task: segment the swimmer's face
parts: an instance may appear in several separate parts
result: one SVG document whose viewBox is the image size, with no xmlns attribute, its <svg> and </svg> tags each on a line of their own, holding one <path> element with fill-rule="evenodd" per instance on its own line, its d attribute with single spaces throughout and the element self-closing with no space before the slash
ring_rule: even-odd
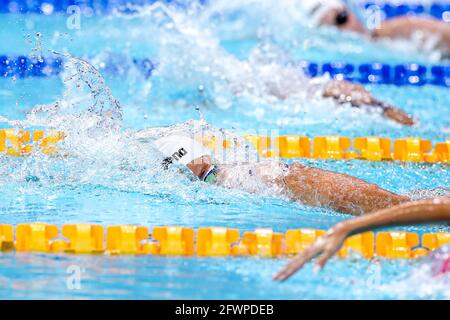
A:
<svg viewBox="0 0 450 320">
<path fill-rule="evenodd" d="M 340 8 L 330 9 L 322 18 L 319 23 L 322 25 L 334 26 L 340 29 L 346 31 L 351 31 L 364 34 L 367 32 L 363 26 L 352 12 L 344 7 Z"/>
<path fill-rule="evenodd" d="M 193 173 L 195 175 L 200 178 L 200 177 L 204 176 L 204 175 L 212 165 L 212 161 L 210 156 L 205 155 L 205 156 L 200 157 L 193 160 L 187 164 L 187 166 Z"/>
</svg>

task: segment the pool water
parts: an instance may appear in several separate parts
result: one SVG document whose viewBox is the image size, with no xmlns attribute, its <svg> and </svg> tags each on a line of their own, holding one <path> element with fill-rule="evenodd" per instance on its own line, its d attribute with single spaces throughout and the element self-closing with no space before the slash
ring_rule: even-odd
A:
<svg viewBox="0 0 450 320">
<path fill-rule="evenodd" d="M 373 44 L 355 35 L 342 35 L 333 30 L 319 30 L 308 27 L 300 5 L 295 6 L 289 1 L 218 1 L 205 8 L 182 11 L 161 6 L 148 7 L 134 14 L 82 17 L 80 29 L 68 29 L 66 15 L 0 15 L 0 54 L 27 55 L 41 48 L 43 57 L 54 51 L 88 59 L 99 69 L 112 93 L 120 102 L 123 109 L 122 134 L 149 127 L 161 127 L 202 118 L 215 129 L 224 128 L 238 135 L 254 131 L 280 134 L 365 136 L 374 135 L 395 138 L 410 136 L 425 138 L 437 142 L 450 137 L 449 89 L 445 87 L 374 85 L 367 87 L 379 98 L 401 107 L 421 120 L 418 126 L 405 128 L 386 120 L 377 114 L 344 106 L 337 108 L 331 100 L 306 96 L 304 87 L 298 87 L 298 93 L 282 101 L 260 92 L 235 95 L 221 76 L 222 72 L 239 72 L 238 59 L 260 71 L 269 63 L 284 64 L 302 59 L 314 61 L 382 62 L 390 64 L 414 62 L 430 65 L 438 62 L 436 53 L 421 53 L 409 42 L 407 55 L 397 42 Z M 177 225 L 192 227 L 221 226 L 247 231 L 265 227 L 281 232 L 297 228 L 325 229 L 349 217 L 327 209 L 312 208 L 269 196 L 254 195 L 181 179 L 169 180 L 152 167 L 152 153 L 133 153 L 133 146 L 97 135 L 95 140 L 81 135 L 77 146 L 66 144 L 79 157 L 72 159 L 51 159 L 41 156 L 22 158 L 0 158 L 0 223 L 14 224 L 39 221 L 60 225 L 69 223 L 136 224 L 148 226 Z M 357 256 L 347 259 L 334 258 L 320 274 L 314 273 L 310 264 L 286 283 L 276 283 L 270 278 L 287 260 L 283 259 L 233 258 L 178 258 L 117 256 L 53 255 L 25 253 L 1 253 L 0 258 L 0 298 L 88 299 L 109 298 L 143 299 L 341 299 L 450 298 L 450 291 L 442 278 L 430 278 L 426 263 L 420 260 L 394 261 L 379 259 L 371 262 Z M 37 106 L 62 101 L 86 110 L 93 105 L 94 98 L 90 94 L 77 95 L 77 82 L 65 81 L 63 76 L 46 78 L 0 78 L 0 128 L 14 126 L 14 120 L 36 127 L 67 129 L 68 124 L 80 129 L 83 124 L 70 118 L 44 118 L 39 121 L 26 115 Z M 300 159 L 301 163 L 353 175 L 395 192 L 406 193 L 412 190 L 450 187 L 450 167 L 440 164 L 374 163 L 362 161 L 321 161 Z M 149 79 L 129 66 L 134 57 L 149 57 L 158 62 L 157 70 Z M 445 224 L 405 228 L 417 232 L 450 231 Z M 80 286 L 70 286 L 72 270 L 79 270 L 81 277 Z M 101 67 L 110 62 L 124 67 L 123 73 Z M 130 163 L 131 169 L 123 170 L 123 162 Z M 438 194 L 430 190 L 428 197 Z"/>
</svg>

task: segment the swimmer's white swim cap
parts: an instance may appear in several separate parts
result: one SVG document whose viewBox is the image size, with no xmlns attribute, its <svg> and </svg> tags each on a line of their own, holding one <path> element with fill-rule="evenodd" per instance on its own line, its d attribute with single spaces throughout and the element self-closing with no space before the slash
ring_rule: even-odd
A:
<svg viewBox="0 0 450 320">
<path fill-rule="evenodd" d="M 211 155 L 211 151 L 196 141 L 188 137 L 179 135 L 173 135 L 171 136 L 165 137 L 158 139 L 154 142 L 156 146 L 166 158 L 165 161 L 170 163 L 175 162 L 185 165 L 196 159 L 206 155 Z"/>
<path fill-rule="evenodd" d="M 311 18 L 314 24 L 319 24 L 320 21 L 329 10 L 334 9 L 341 9 L 345 8 L 344 2 L 340 0 L 303 0 L 302 2 L 305 9 L 307 13 Z"/>
</svg>

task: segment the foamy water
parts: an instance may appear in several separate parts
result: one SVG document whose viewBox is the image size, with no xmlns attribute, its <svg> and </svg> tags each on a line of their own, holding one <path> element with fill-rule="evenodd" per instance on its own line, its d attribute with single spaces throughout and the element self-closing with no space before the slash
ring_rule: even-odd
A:
<svg viewBox="0 0 450 320">
<path fill-rule="evenodd" d="M 309 134 L 310 128 L 319 127 L 326 134 L 349 131 L 367 135 L 382 132 L 389 136 L 424 135 L 435 129 L 440 140 L 445 134 L 426 120 L 411 131 L 386 121 L 379 114 L 344 106 L 337 108 L 333 100 L 321 98 L 321 87 L 327 79 L 309 80 L 292 66 L 301 58 L 318 58 L 325 60 L 335 56 L 352 60 L 358 54 L 368 60 L 380 58 L 384 61 L 403 62 L 403 43 L 409 44 L 408 57 L 417 61 L 435 62 L 440 56 L 435 52 L 420 54 L 416 41 L 390 41 L 376 45 L 354 34 L 341 35 L 334 29 L 315 30 L 303 12 L 300 1 L 281 0 L 264 2 L 246 1 L 217 1 L 205 8 L 193 7 L 185 11 L 159 4 L 140 9 L 133 15 L 119 14 L 99 19 L 100 23 L 87 24 L 72 40 L 79 46 L 86 39 L 89 63 L 66 54 L 66 66 L 61 78 L 64 86 L 57 99 L 50 103 L 35 105 L 20 119 L 0 117 L 0 121 L 9 126 L 64 131 L 67 136 L 60 144 L 63 156 L 54 158 L 37 153 L 22 159 L 1 157 L 0 184 L 4 189 L 5 216 L 15 223 L 22 220 L 50 219 L 63 223 L 68 220 L 121 223 L 130 221 L 154 225 L 163 223 L 200 225 L 219 224 L 240 228 L 271 227 L 282 230 L 295 226 L 323 228 L 344 217 L 334 212 L 297 205 L 278 199 L 268 190 L 260 190 L 263 196 L 249 194 L 243 191 L 207 185 L 198 181 L 184 167 L 174 167 L 166 171 L 161 170 L 162 155 L 151 141 L 174 133 L 193 137 L 213 135 L 233 140 L 236 147 L 226 151 L 218 150 L 216 156 L 223 164 L 241 162 L 253 164 L 260 160 L 253 147 L 242 139 L 243 133 L 269 133 L 288 127 L 292 134 Z M 250 284 L 245 292 L 251 298 L 260 283 L 281 296 L 294 297 L 300 291 L 320 298 L 327 291 L 348 288 L 348 295 L 355 298 L 371 296 L 393 298 L 410 297 L 449 298 L 448 278 L 432 276 L 435 261 L 430 258 L 420 262 L 367 262 L 363 260 L 333 261 L 328 274 L 314 276 L 307 270 L 289 285 L 279 288 L 269 280 L 274 271 L 282 265 L 281 261 L 232 261 L 224 266 L 220 261 L 208 264 L 209 272 L 226 270 Z M 440 165 L 402 165 L 390 163 L 301 161 L 307 164 L 350 174 L 378 183 L 385 188 L 419 198 L 448 195 L 448 168 Z M 145 124 L 147 118 L 160 118 L 172 125 L 166 127 L 156 126 L 141 131 L 123 120 L 130 113 Z M 158 66 L 151 77 L 146 78 L 132 64 L 135 55 L 154 59 Z M 105 67 L 108 62 L 119 62 L 123 69 L 118 71 L 121 83 L 110 88 Z M 254 41 L 252 48 L 241 54 L 232 51 L 226 42 Z M 63 36 L 53 36 L 53 46 L 45 45 L 37 51 L 47 53 L 49 49 L 65 52 L 58 47 Z M 432 104 L 445 104 L 445 99 L 430 95 L 431 102 L 416 112 L 421 112 Z M 382 266 L 381 279 L 370 278 L 377 265 Z M 123 87 L 126 94 L 125 102 L 114 97 Z M 242 115 L 252 120 L 240 127 L 237 119 Z M 398 95 L 397 88 L 381 87 L 394 97 Z M 37 197 L 44 202 L 43 209 L 28 199 Z M 250 188 L 261 189 L 260 181 L 248 181 Z M 67 207 L 72 216 L 63 216 L 54 212 L 55 208 L 64 213 Z M 219 115 L 210 122 L 203 114 Z M 170 120 L 182 118 L 185 110 L 189 116 L 181 121 Z M 82 197 L 92 197 L 92 202 L 82 202 Z M 432 230 L 447 231 L 443 225 Z M 159 274 L 152 281 L 164 281 Z M 60 197 L 68 203 L 57 204 Z M 255 132 L 260 126 L 268 131 Z M 188 286 L 186 296 L 194 290 Z M 12 220 L 8 212 L 16 213 Z M 43 33 L 44 40 L 52 37 Z M 141 261 L 135 265 L 147 265 Z"/>
</svg>

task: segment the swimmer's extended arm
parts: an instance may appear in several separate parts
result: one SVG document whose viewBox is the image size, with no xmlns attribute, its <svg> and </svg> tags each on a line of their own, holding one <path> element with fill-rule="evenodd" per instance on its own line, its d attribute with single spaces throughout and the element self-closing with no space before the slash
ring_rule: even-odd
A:
<svg viewBox="0 0 450 320">
<path fill-rule="evenodd" d="M 304 166 L 295 161 L 289 168 L 289 172 L 284 178 L 285 185 L 294 200 L 299 201 L 308 205 L 328 207 L 337 211 L 350 214 L 357 215 L 363 214 L 400 204 L 409 200 L 409 198 L 395 194 L 389 191 L 383 189 L 376 185 L 351 176 L 335 172 Z"/>
<path fill-rule="evenodd" d="M 433 18 L 419 17 L 410 17 L 404 16 L 387 20 L 381 23 L 379 27 L 373 31 L 372 36 L 374 38 L 409 38 L 416 32 L 424 32 L 430 35 L 440 37 L 440 47 L 446 49 L 450 49 L 450 24 Z"/>
<path fill-rule="evenodd" d="M 274 280 L 283 281 L 287 279 L 314 257 L 320 255 L 317 261 L 317 267 L 322 268 L 330 258 L 340 250 L 346 238 L 350 236 L 379 228 L 387 226 L 396 226 L 418 224 L 433 222 L 450 221 L 450 198 L 439 198 L 435 199 L 418 201 L 405 203 L 388 209 L 381 210 L 377 212 L 336 224 L 323 237 L 319 238 L 316 242 L 294 258 L 290 263 L 274 276 Z"/>
<path fill-rule="evenodd" d="M 385 116 L 401 124 L 410 126 L 414 124 L 415 122 L 413 118 L 402 110 L 378 100 L 368 91 L 361 85 L 351 83 L 347 81 L 342 81 L 332 80 L 325 87 L 323 94 L 324 97 L 330 97 L 334 99 L 339 103 L 351 103 L 352 106 L 359 107 L 364 105 L 381 109 Z"/>
</svg>

